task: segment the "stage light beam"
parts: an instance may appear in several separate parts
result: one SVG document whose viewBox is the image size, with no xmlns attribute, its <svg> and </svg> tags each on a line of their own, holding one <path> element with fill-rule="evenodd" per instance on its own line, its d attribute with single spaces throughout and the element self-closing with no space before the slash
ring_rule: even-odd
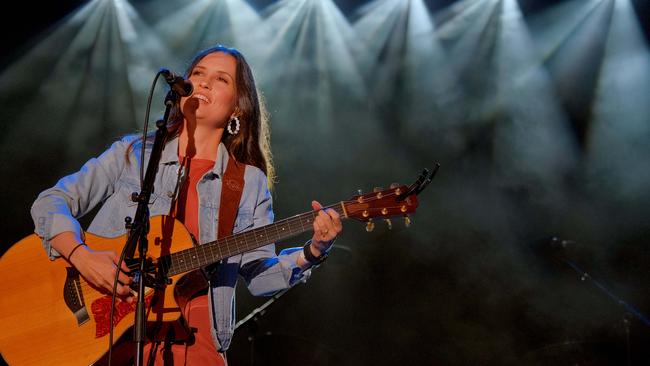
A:
<svg viewBox="0 0 650 366">
<path fill-rule="evenodd" d="M 605 47 L 604 59 L 602 63 L 592 110 L 593 122 L 588 132 L 588 174 L 593 192 L 634 203 L 638 205 L 650 200 L 650 170 L 647 165 L 650 157 L 650 106 L 648 102 L 650 94 L 650 53 L 630 0 L 609 0 L 614 2 L 610 28 Z"/>
<path fill-rule="evenodd" d="M 21 112 L 11 118 L 17 122 L 9 136 L 28 136 L 35 141 L 50 143 L 54 141 L 65 141 L 63 156 L 73 164 L 76 156 L 87 156 L 95 152 L 94 139 L 104 140 L 106 133 L 118 134 L 128 132 L 139 126 L 144 115 L 143 108 L 145 96 L 156 69 L 151 60 L 159 61 L 165 58 L 165 51 L 129 3 L 124 0 L 94 0 L 83 6 L 64 22 L 57 26 L 57 30 L 37 44 L 34 49 L 5 71 L 2 82 L 8 82 L 19 77 L 32 87 L 30 96 L 21 102 Z M 39 75 L 40 70 L 30 73 L 24 71 L 37 65 L 48 71 L 47 76 L 32 83 L 30 75 Z M 144 78 L 144 69 L 149 71 L 151 78 Z M 17 148 L 7 144 L 8 149 Z"/>
<path fill-rule="evenodd" d="M 541 189 L 539 182 L 544 181 L 545 185 L 560 184 L 575 165 L 577 161 L 577 152 L 569 137 L 568 123 L 552 87 L 549 76 L 544 68 L 538 62 L 540 56 L 536 53 L 528 30 L 516 0 L 503 0 L 501 4 L 497 45 L 497 87 L 498 103 L 503 107 L 505 119 L 497 123 L 494 145 L 495 159 L 502 167 L 507 180 Z"/>
</svg>

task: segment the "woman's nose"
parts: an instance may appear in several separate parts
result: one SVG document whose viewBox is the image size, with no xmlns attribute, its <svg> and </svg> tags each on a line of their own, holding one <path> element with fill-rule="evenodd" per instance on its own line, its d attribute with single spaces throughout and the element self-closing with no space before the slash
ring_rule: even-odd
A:
<svg viewBox="0 0 650 366">
<path fill-rule="evenodd" d="M 202 80 L 199 82 L 199 86 L 202 88 L 210 89 L 210 86 L 208 82 L 204 80 Z"/>
</svg>

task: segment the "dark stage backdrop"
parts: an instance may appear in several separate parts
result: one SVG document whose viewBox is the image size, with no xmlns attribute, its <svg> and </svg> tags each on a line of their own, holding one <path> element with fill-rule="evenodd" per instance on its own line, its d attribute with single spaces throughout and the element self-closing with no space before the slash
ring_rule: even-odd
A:
<svg viewBox="0 0 650 366">
<path fill-rule="evenodd" d="M 411 183 L 422 169 L 442 164 L 438 176 L 422 195 L 410 229 L 394 219 L 392 231 L 380 222 L 369 234 L 360 223 L 348 222 L 330 257 L 305 284 L 298 285 L 269 306 L 261 318 L 238 329 L 229 356 L 231 365 L 617 365 L 650 363 L 650 327 L 617 301 L 623 300 L 641 314 L 650 314 L 649 277 L 650 193 L 650 55 L 648 51 L 650 4 L 644 0 L 542 0 L 382 1 L 309 0 L 131 1 L 67 1 L 40 3 L 20 2 L 13 11 L 17 24 L 2 23 L 3 43 L 0 65 L 0 142 L 3 212 L 0 226 L 2 251 L 34 230 L 28 209 L 38 193 L 104 150 L 118 137 L 141 130 L 147 91 L 159 67 L 182 71 L 195 51 L 217 42 L 239 47 L 251 62 L 271 116 L 272 144 L 279 176 L 273 194 L 276 219 L 309 210 L 312 198 L 329 204 L 392 182 Z M 269 299 L 252 297 L 241 283 L 237 289 L 237 319 L 241 319 Z M 159 86 L 152 111 L 152 120 L 162 111 L 162 90 Z M 276 244 L 279 249 L 303 244 L 308 235 Z M 582 277 L 575 268 L 589 272 Z"/>
</svg>

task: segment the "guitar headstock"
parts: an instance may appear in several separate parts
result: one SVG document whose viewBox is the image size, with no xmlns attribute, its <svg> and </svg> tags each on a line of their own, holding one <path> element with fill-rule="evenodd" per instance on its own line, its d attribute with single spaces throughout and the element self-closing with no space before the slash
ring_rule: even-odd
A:
<svg viewBox="0 0 650 366">
<path fill-rule="evenodd" d="M 425 169 L 416 182 L 409 186 L 396 184 L 391 184 L 390 189 L 375 188 L 372 193 L 360 194 L 354 196 L 348 200 L 342 202 L 346 216 L 353 219 L 367 223 L 366 230 L 371 232 L 374 228 L 373 219 L 385 220 L 390 230 L 392 224 L 389 218 L 403 216 L 407 227 L 411 224 L 409 214 L 415 212 L 418 205 L 417 195 L 430 183 L 433 177 L 438 171 L 439 165 L 438 163 L 432 173 Z"/>
<path fill-rule="evenodd" d="M 348 200 L 343 202 L 347 217 L 364 222 L 368 222 L 376 218 L 381 218 L 383 219 L 398 216 L 403 216 L 415 212 L 418 205 L 417 195 L 414 195 L 401 199 L 404 194 L 408 192 L 408 187 L 405 185 L 400 185 L 390 189 L 382 190 L 376 190 L 370 193 L 356 195 Z"/>
</svg>

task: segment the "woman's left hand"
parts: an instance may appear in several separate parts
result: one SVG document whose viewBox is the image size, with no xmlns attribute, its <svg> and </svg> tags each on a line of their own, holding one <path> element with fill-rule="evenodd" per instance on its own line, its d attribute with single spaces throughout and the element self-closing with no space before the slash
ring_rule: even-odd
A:
<svg viewBox="0 0 650 366">
<path fill-rule="evenodd" d="M 329 250 L 334 240 L 342 230 L 342 225 L 340 215 L 335 210 L 330 208 L 324 209 L 320 203 L 316 201 L 311 202 L 313 210 L 318 211 L 313 224 L 314 232 L 311 242 L 311 246 L 312 252 L 315 256 L 319 256 Z"/>
</svg>

